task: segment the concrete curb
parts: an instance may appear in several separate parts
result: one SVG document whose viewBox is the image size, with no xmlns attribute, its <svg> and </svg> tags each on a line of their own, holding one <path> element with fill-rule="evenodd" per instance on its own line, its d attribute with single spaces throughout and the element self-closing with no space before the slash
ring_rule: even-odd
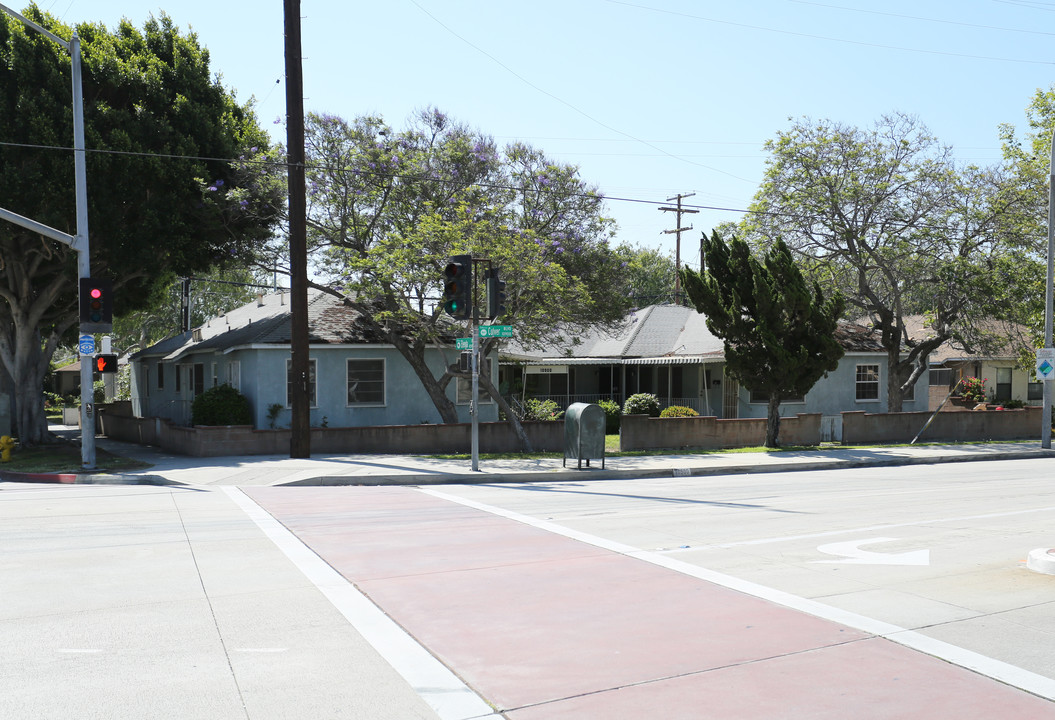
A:
<svg viewBox="0 0 1055 720">
<path fill-rule="evenodd" d="M 0 470 L 0 482 L 40 484 L 102 484 L 125 485 L 182 485 L 182 483 L 170 480 L 159 475 L 126 475 L 103 473 L 26 473 Z"/>
<path fill-rule="evenodd" d="M 1049 450 L 1040 449 L 989 453 L 982 455 L 954 455 L 926 457 L 871 458 L 865 459 L 778 463 L 767 465 L 749 465 L 714 467 L 708 466 L 669 468 L 649 468 L 622 470 L 591 468 L 580 470 L 562 470 L 527 472 L 402 474 L 404 475 L 368 475 L 322 476 L 278 484 L 278 486 L 417 485 L 564 482 L 579 480 L 611 480 L 798 472 L 869 467 L 882 467 L 1055 457 L 1055 449 Z"/>
</svg>

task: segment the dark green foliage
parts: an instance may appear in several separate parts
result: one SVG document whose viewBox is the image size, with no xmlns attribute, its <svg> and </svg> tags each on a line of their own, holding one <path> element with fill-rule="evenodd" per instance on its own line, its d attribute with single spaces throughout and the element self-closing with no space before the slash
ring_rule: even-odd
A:
<svg viewBox="0 0 1055 720">
<path fill-rule="evenodd" d="M 597 404 L 604 410 L 606 418 L 606 434 L 617 434 L 619 431 L 619 426 L 621 414 L 621 409 L 617 402 L 611 399 L 600 400 Z"/>
<path fill-rule="evenodd" d="M 248 399 L 238 391 L 229 385 L 225 384 L 210 388 L 194 399 L 192 407 L 192 424 L 213 426 L 222 425 L 252 425 L 252 414 Z"/>
<path fill-rule="evenodd" d="M 669 417 L 695 417 L 699 415 L 694 409 L 684 406 L 669 406 L 660 413 L 660 417 L 668 418 Z"/>
<path fill-rule="evenodd" d="M 835 369 L 844 351 L 834 337 L 837 322 L 843 310 L 843 300 L 839 294 L 825 299 L 818 284 L 809 285 L 793 261 L 788 247 L 778 238 L 761 261 L 752 256 L 746 243 L 734 237 L 728 245 L 715 233 L 703 240 L 706 269 L 702 276 L 687 267 L 682 272 L 683 283 L 689 297 L 699 312 L 704 314 L 709 330 L 724 341 L 727 372 L 749 390 L 768 393 L 770 400 L 766 445 L 772 447 L 778 445 L 779 405 L 783 397 L 804 396 L 825 373 Z"/>
<path fill-rule="evenodd" d="M 555 401 L 549 400 L 544 401 L 532 398 L 527 400 L 524 405 L 524 411 L 521 420 L 526 421 L 557 421 L 563 416 L 563 412 Z"/>
<path fill-rule="evenodd" d="M 641 393 L 630 396 L 625 402 L 623 409 L 623 414 L 628 415 L 645 414 L 651 417 L 658 417 L 660 413 L 660 404 L 656 395 L 647 393 Z"/>
<path fill-rule="evenodd" d="M 246 253 L 270 236 L 282 202 L 266 171 L 249 178 L 241 158 L 255 158 L 266 152 L 268 140 L 249 106 L 239 105 L 210 67 L 208 53 L 191 33 L 182 33 L 168 16 L 148 20 L 141 31 L 125 21 L 112 31 L 100 24 L 81 24 L 75 29 L 81 39 L 91 274 L 113 280 L 117 316 L 151 303 L 156 284 L 220 265 Z M 70 56 L 64 48 L 4 13 L 0 13 L 0 137 L 10 144 L 0 147 L 0 203 L 3 207 L 71 235 L 76 233 Z M 0 222 L 0 362 L 15 381 L 16 424 L 25 443 L 43 442 L 48 434 L 40 390 L 50 357 L 59 343 L 72 338 L 77 303 L 76 254 L 71 248 L 9 223 Z M 58 36 L 70 39 L 74 30 L 32 5 L 25 15 Z"/>
</svg>

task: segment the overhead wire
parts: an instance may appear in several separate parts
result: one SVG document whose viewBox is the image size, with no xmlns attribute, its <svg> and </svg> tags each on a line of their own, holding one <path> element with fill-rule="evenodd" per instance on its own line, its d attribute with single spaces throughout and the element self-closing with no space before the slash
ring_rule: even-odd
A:
<svg viewBox="0 0 1055 720">
<path fill-rule="evenodd" d="M 273 160 L 254 160 L 243 158 L 229 158 L 111 150 L 86 148 L 86 154 L 111 154 L 121 156 L 135 156 L 153 158 L 254 165 L 268 167 L 288 167 L 289 163 Z M 427 181 L 441 183 L 454 183 L 459 182 L 426 175 L 405 174 L 348 168 L 339 169 L 354 175 L 403 180 L 410 182 Z M 616 196 L 598 192 L 563 192 L 566 196 L 635 204 L 659 206 L 668 205 L 670 200 L 649 200 L 642 198 Z M 803 217 L 795 214 L 695 203 L 683 203 L 682 208 L 741 214 L 752 214 L 796 218 Z M 58 151 L 73 152 L 74 148 L 70 147 L 0 141 L 0 147 L 12 147 Z M 497 183 L 475 182 L 473 186 L 488 189 L 521 192 L 522 187 Z M 305 162 L 305 170 L 326 169 L 327 166 Z M 937 230 L 948 230 L 942 226 L 920 225 L 918 229 Z M 543 194 L 560 192 L 541 188 L 537 191 Z"/>
</svg>

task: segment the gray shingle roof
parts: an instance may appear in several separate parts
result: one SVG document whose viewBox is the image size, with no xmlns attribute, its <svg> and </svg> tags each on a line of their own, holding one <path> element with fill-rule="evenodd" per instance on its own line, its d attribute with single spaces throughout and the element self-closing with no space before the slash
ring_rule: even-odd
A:
<svg viewBox="0 0 1055 720">
<path fill-rule="evenodd" d="M 210 320 L 192 332 L 168 338 L 135 354 L 132 358 L 147 357 L 164 357 L 170 361 L 190 352 L 215 351 L 221 352 L 237 347 L 251 345 L 290 344 L 292 329 L 290 298 L 286 291 L 261 296 L 256 300 Z M 308 290 L 308 313 L 309 343 L 316 344 L 386 343 L 387 339 L 373 332 L 362 320 L 360 313 L 334 297 L 316 290 Z"/>
</svg>

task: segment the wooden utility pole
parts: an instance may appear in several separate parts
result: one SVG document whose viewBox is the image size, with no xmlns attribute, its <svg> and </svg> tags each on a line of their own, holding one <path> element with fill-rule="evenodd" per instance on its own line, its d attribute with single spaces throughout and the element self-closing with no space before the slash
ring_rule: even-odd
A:
<svg viewBox="0 0 1055 720">
<path fill-rule="evenodd" d="M 680 256 L 681 241 L 680 238 L 681 232 L 692 230 L 694 226 L 682 227 L 681 218 L 682 214 L 695 214 L 699 212 L 698 210 L 687 209 L 683 208 L 682 203 L 683 198 L 693 197 L 696 193 L 679 194 L 672 198 L 668 198 L 667 202 L 677 201 L 677 207 L 661 207 L 660 211 L 677 212 L 676 229 L 663 231 L 663 234 L 676 234 L 676 262 L 675 285 L 674 300 L 676 305 L 680 305 Z"/>
<path fill-rule="evenodd" d="M 310 458 L 309 343 L 307 301 L 307 265 L 305 151 L 300 0 L 284 0 L 288 178 L 289 236 L 291 271 L 291 372 L 293 380 L 291 384 L 291 429 L 290 458 Z"/>
</svg>

